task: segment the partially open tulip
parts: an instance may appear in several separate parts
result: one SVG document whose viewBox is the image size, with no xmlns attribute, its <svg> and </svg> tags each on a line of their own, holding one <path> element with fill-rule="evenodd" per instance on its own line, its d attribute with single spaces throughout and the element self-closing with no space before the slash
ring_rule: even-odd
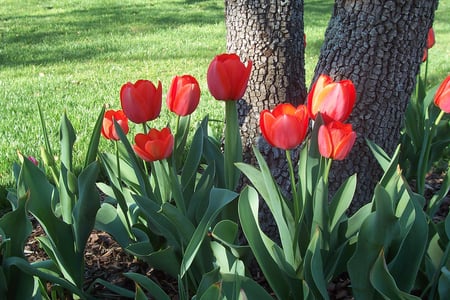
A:
<svg viewBox="0 0 450 300">
<path fill-rule="evenodd" d="M 435 43 L 435 36 L 433 28 L 430 28 L 428 32 L 427 38 L 427 42 L 426 46 L 428 50 L 429 49 L 433 47 Z"/>
<path fill-rule="evenodd" d="M 104 137 L 111 140 L 118 140 L 120 139 L 115 128 L 114 123 L 114 119 L 118 124 L 126 135 L 129 131 L 128 120 L 126 116 L 122 110 L 107 110 L 104 115 L 101 132 Z"/>
<path fill-rule="evenodd" d="M 435 36 L 433 28 L 430 28 L 428 32 L 426 46 L 424 49 L 423 57 L 422 59 L 423 63 L 428 57 L 428 49 L 432 48 L 434 46 L 435 42 Z"/>
<path fill-rule="evenodd" d="M 434 97 L 434 101 L 435 105 L 439 107 L 440 109 L 446 113 L 450 113 L 450 75 L 448 75 L 441 84 L 436 92 Z"/>
<path fill-rule="evenodd" d="M 333 120 L 343 122 L 348 118 L 353 108 L 356 98 L 356 90 L 351 80 L 343 80 L 335 83 L 328 75 L 320 75 L 316 82 L 313 85 L 307 99 L 307 105 L 309 114 L 312 119 L 315 119 L 318 112 L 320 112 L 326 124 L 327 123 Z"/>
<path fill-rule="evenodd" d="M 166 102 L 169 109 L 173 112 L 180 116 L 184 116 L 189 115 L 196 109 L 199 103 L 200 97 L 200 89 L 198 81 L 194 77 L 190 75 L 185 75 L 181 76 L 175 76 L 172 80 L 172 82 L 167 95 Z"/>
<path fill-rule="evenodd" d="M 147 80 L 139 80 L 133 84 L 129 82 L 123 85 L 120 92 L 121 105 L 124 112 L 130 121 L 139 124 L 156 119 L 160 114 L 162 102 L 162 87 L 160 82 L 158 82 L 158 88 L 151 82 Z"/>
<path fill-rule="evenodd" d="M 319 128 L 318 137 L 318 143 L 319 151 L 321 155 L 327 158 L 331 158 L 335 160 L 343 160 L 347 156 L 351 149 L 356 139 L 356 134 L 353 130 L 351 124 L 346 124 L 336 121 L 334 121 L 327 124 L 323 125 Z"/>
<path fill-rule="evenodd" d="M 231 101 L 235 101 L 242 98 L 246 90 L 252 66 L 252 62 L 248 60 L 247 66 L 243 63 L 241 61 L 238 55 L 234 54 L 222 54 L 216 56 L 210 64 L 207 73 L 207 81 L 208 87 L 213 97 L 218 100 Z"/>
<path fill-rule="evenodd" d="M 302 143 L 305 138 L 308 129 L 309 119 L 306 106 L 305 105 L 301 105 L 296 108 L 291 104 L 286 103 L 280 104 L 271 112 L 268 110 L 263 110 L 260 115 L 260 125 L 261 131 L 264 137 L 271 146 L 277 147 L 286 150 L 293 149 Z"/>
<path fill-rule="evenodd" d="M 146 134 L 142 133 L 138 133 L 135 137 L 135 145 L 132 146 L 137 155 L 144 160 L 150 162 L 164 159 L 170 156 L 172 153 L 174 145 L 174 137 L 169 128 L 165 127 L 160 131 L 156 129 L 152 129 Z"/>
</svg>

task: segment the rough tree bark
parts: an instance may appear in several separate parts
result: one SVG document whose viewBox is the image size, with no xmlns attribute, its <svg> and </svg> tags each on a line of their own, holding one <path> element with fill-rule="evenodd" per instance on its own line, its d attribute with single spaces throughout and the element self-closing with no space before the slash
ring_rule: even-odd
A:
<svg viewBox="0 0 450 300">
<path fill-rule="evenodd" d="M 362 1 L 348 0 L 337 0 L 325 35 L 325 39 L 315 71 L 315 76 L 324 73 L 338 80 L 348 78 L 354 82 L 357 92 L 357 98 L 355 108 L 348 122 L 352 123 L 358 135 L 357 141 L 348 158 L 341 162 L 334 162 L 330 177 L 330 187 L 333 192 L 350 174 L 358 173 L 357 191 L 351 209 L 353 211 L 371 200 L 375 185 L 382 175 L 382 171 L 366 145 L 365 139 L 370 139 L 384 149 L 388 154 L 392 155 L 399 141 L 402 120 L 406 107 L 414 88 L 422 57 L 428 31 L 432 24 L 438 0 L 366 0 Z"/>
<path fill-rule="evenodd" d="M 304 102 L 306 95 L 304 63 L 303 9 L 303 0 L 225 0 L 227 38 L 227 52 L 236 53 L 244 60 L 251 60 L 253 64 L 253 69 L 247 90 L 243 100 L 238 102 L 238 108 L 244 152 L 243 161 L 254 164 L 253 145 L 258 145 L 279 183 L 283 185 L 289 184 L 286 161 L 284 157 L 284 153 L 268 146 L 260 136 L 259 125 L 259 114 L 264 109 L 272 109 L 277 103 L 288 102 L 297 105 Z M 275 228 L 266 207 L 263 206 L 260 215 L 263 230 L 273 237 Z M 283 190 L 289 190 L 285 186 Z"/>
</svg>

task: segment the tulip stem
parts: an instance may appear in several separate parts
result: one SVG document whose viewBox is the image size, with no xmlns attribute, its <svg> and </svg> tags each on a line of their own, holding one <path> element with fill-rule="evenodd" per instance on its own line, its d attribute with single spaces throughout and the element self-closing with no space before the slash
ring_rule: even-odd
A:
<svg viewBox="0 0 450 300">
<path fill-rule="evenodd" d="M 434 122 L 428 122 L 432 126 L 427 126 L 424 137 L 420 154 L 418 166 L 417 179 L 417 189 L 419 194 L 423 195 L 425 188 L 425 179 L 427 171 L 426 167 L 428 166 L 428 162 L 430 154 L 432 141 L 435 135 L 436 129 L 445 113 L 441 110 Z"/>
<path fill-rule="evenodd" d="M 225 174 L 225 182 L 226 186 L 229 190 L 234 191 L 237 185 L 239 178 L 240 173 L 234 164 L 242 161 L 242 144 L 240 135 L 239 131 L 238 116 L 237 112 L 236 101 L 225 101 L 225 137 L 224 152 Z"/>
<path fill-rule="evenodd" d="M 148 168 L 147 164 L 145 160 L 143 160 L 143 163 L 145 174 L 149 175 Z M 145 121 L 143 124 L 142 122 L 143 126 L 143 130 L 144 134 L 148 135 L 146 134 L 148 134 L 147 125 Z"/>
<path fill-rule="evenodd" d="M 289 150 L 285 150 L 288 164 L 291 182 L 292 196 L 293 197 L 294 211 L 295 220 L 297 223 L 299 219 L 301 214 L 300 199 L 298 199 L 296 182 L 295 177 L 294 169 L 291 156 L 291 151 Z"/>
<path fill-rule="evenodd" d="M 119 151 L 118 142 L 116 141 L 114 141 L 115 151 L 116 155 L 117 173 L 119 183 L 120 187 L 122 182 L 121 177 L 121 173 L 120 162 Z"/>
</svg>

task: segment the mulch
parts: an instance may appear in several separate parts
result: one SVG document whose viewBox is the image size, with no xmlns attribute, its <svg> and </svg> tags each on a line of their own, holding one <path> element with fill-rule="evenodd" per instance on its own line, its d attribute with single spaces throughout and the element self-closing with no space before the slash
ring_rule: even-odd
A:
<svg viewBox="0 0 450 300">
<path fill-rule="evenodd" d="M 95 230 L 91 234 L 88 241 L 85 253 L 85 289 L 92 285 L 93 295 L 100 299 L 126 299 L 116 295 L 100 284 L 94 283 L 96 279 L 101 279 L 120 287 L 125 288 L 131 291 L 135 290 L 135 283 L 122 274 L 126 272 L 133 272 L 146 275 L 153 280 L 169 295 L 171 299 L 178 299 L 177 280 L 169 276 L 160 270 L 156 270 L 144 262 L 140 261 L 126 253 L 112 237 L 107 233 Z M 42 250 L 36 237 L 44 235 L 43 230 L 37 222 L 33 221 L 34 229 L 27 242 L 25 248 L 25 254 L 27 259 L 32 262 L 48 259 L 46 253 Z M 343 274 L 328 285 L 328 291 L 331 299 L 336 300 L 353 299 L 351 292 L 351 283 L 347 274 Z M 430 174 L 427 179 L 426 187 L 427 191 L 426 196 L 431 197 L 435 192 L 439 190 L 442 179 L 442 174 Z M 450 195 L 447 195 L 436 217 L 438 219 L 445 218 L 449 211 L 450 199 Z M 269 288 L 261 272 L 254 273 L 252 278 L 268 290 Z"/>
</svg>

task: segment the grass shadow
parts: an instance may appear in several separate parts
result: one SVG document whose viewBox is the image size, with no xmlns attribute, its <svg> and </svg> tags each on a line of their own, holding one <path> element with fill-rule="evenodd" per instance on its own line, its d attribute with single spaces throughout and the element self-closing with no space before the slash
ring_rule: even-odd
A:
<svg viewBox="0 0 450 300">
<path fill-rule="evenodd" d="M 0 21 L 7 30 L 1 34 L 0 59 L 0 64 L 6 67 L 13 67 L 17 65 L 36 65 L 58 63 L 62 61 L 87 60 L 99 55 L 121 51 L 113 42 L 105 43 L 105 37 L 113 35 L 126 38 L 132 36 L 162 34 L 168 30 L 172 30 L 185 25 L 201 26 L 223 22 L 223 9 L 216 2 L 189 1 L 185 4 L 174 1 L 164 1 L 164 3 L 157 6 L 151 3 L 145 4 L 102 6 L 79 9 L 68 10 L 58 13 L 52 12 L 53 8 L 46 8 L 47 13 L 35 14 L 26 13 L 17 15 L 2 14 Z"/>
</svg>

